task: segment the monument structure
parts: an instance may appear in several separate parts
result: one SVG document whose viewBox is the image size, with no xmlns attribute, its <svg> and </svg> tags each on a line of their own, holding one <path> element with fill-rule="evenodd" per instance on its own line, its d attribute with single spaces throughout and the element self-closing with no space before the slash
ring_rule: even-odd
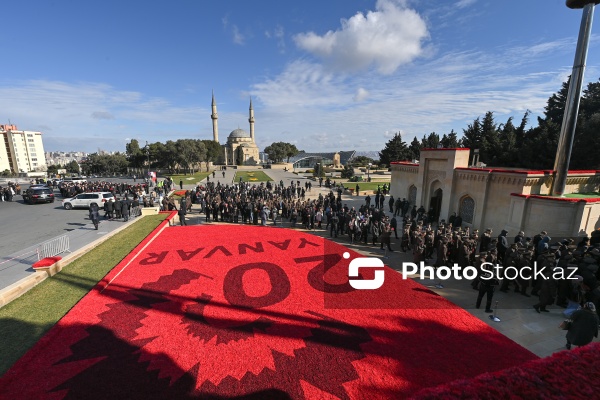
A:
<svg viewBox="0 0 600 400">
<path fill-rule="evenodd" d="M 544 230 L 557 237 L 585 236 L 600 227 L 600 197 L 556 197 L 550 196 L 554 175 L 552 170 L 529 170 L 505 168 L 482 168 L 469 166 L 470 149 L 466 148 L 450 149 L 422 149 L 419 162 L 392 162 L 391 194 L 396 198 L 405 198 L 418 208 L 422 206 L 427 210 L 432 209 L 436 220 L 448 220 L 453 213 L 462 217 L 463 225 L 482 230 L 490 227 L 496 232 L 506 229 L 512 236 L 521 231 L 532 236 Z M 598 192 L 600 188 L 600 171 L 594 170 L 569 171 L 566 181 L 565 194 Z"/>
</svg>

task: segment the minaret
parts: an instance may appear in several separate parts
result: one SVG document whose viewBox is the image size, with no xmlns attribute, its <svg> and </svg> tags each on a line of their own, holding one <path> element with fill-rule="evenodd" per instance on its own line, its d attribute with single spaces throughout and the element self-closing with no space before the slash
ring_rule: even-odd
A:
<svg viewBox="0 0 600 400">
<path fill-rule="evenodd" d="M 217 108 L 214 95 L 214 91 L 213 90 L 212 97 L 212 112 L 211 116 L 213 128 L 213 133 L 214 141 L 218 143 L 219 142 L 218 135 L 218 119 Z"/>
<path fill-rule="evenodd" d="M 249 116 L 250 130 L 250 136 L 253 144 L 254 142 L 255 144 L 254 127 L 254 121 L 255 123 L 254 116 L 254 112 L 252 104 L 252 99 L 250 98 Z"/>
</svg>

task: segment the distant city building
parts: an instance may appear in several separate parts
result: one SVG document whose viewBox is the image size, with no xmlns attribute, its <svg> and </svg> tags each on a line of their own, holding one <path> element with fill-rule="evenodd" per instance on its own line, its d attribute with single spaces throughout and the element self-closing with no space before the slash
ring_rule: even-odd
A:
<svg viewBox="0 0 600 400">
<path fill-rule="evenodd" d="M 1 144 L 0 145 L 0 171 L 8 170 L 13 173 L 26 173 L 43 170 L 47 166 L 41 132 L 31 131 L 19 131 L 16 125 L 10 125 L 0 125 Z"/>
<path fill-rule="evenodd" d="M 255 142 L 254 129 L 254 112 L 252 104 L 252 100 L 250 100 L 249 115 L 248 119 L 250 132 L 248 133 L 242 129 L 234 129 L 227 138 L 227 142 L 222 146 L 225 165 L 255 165 L 260 163 L 259 150 Z M 218 133 L 218 116 L 215 98 L 213 93 L 212 100 L 212 112 L 211 117 L 213 125 L 213 138 L 215 142 L 219 142 Z"/>
<path fill-rule="evenodd" d="M 47 165 L 59 165 L 64 166 L 68 164 L 73 161 L 80 163 L 89 155 L 85 152 L 80 152 L 74 151 L 70 152 L 58 151 L 53 152 L 47 152 L 45 153 Z"/>
</svg>

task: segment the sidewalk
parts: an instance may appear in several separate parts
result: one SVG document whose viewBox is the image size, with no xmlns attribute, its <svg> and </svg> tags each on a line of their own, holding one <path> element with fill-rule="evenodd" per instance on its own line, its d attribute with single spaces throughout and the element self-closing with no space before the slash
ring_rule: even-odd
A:
<svg viewBox="0 0 600 400">
<path fill-rule="evenodd" d="M 23 284 L 30 287 L 31 283 L 23 283 L 29 279 L 34 279 L 35 284 L 46 278 L 43 272 L 35 271 L 32 266 L 38 259 L 37 249 L 42 243 L 20 250 L 0 259 L 0 306 L 2 306 L 2 294 L 6 293 L 16 286 Z M 107 220 L 101 219 L 98 230 L 94 230 L 94 225 L 91 223 L 66 233 L 59 237 L 66 236 L 69 244 L 69 251 L 57 255 L 62 257 L 62 262 L 67 262 L 71 259 L 76 258 L 83 252 L 87 251 L 94 243 L 100 239 L 106 239 L 135 222 L 140 218 L 130 218 L 128 222 L 123 222 L 123 219 L 115 220 Z"/>
</svg>

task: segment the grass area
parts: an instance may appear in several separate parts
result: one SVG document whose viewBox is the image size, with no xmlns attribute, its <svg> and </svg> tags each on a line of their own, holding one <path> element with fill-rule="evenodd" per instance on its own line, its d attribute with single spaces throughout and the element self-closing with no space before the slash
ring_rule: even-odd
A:
<svg viewBox="0 0 600 400">
<path fill-rule="evenodd" d="M 359 185 L 360 192 L 365 191 L 373 190 L 376 191 L 378 187 L 378 186 L 382 188 L 384 183 L 387 186 L 389 186 L 389 182 L 343 182 L 344 186 L 350 189 L 355 189 L 357 184 Z"/>
<path fill-rule="evenodd" d="M 589 192 L 587 193 L 579 193 L 565 194 L 565 197 L 570 198 L 600 198 L 600 192 Z"/>
<path fill-rule="evenodd" d="M 20 297 L 0 309 L 0 377 L 23 355 L 84 296 L 111 270 L 126 256 L 166 218 L 166 213 L 154 216 L 146 216 L 66 266 L 60 273 L 42 282 Z"/>
<path fill-rule="evenodd" d="M 184 184 L 195 184 L 206 178 L 210 174 L 212 179 L 212 171 L 210 172 L 197 172 L 193 174 L 184 174 L 168 175 L 172 179 L 175 186 L 179 187 L 180 179 Z"/>
<path fill-rule="evenodd" d="M 239 182 L 240 178 L 245 182 L 261 182 L 274 181 L 267 174 L 262 171 L 237 171 L 233 182 Z"/>
</svg>

